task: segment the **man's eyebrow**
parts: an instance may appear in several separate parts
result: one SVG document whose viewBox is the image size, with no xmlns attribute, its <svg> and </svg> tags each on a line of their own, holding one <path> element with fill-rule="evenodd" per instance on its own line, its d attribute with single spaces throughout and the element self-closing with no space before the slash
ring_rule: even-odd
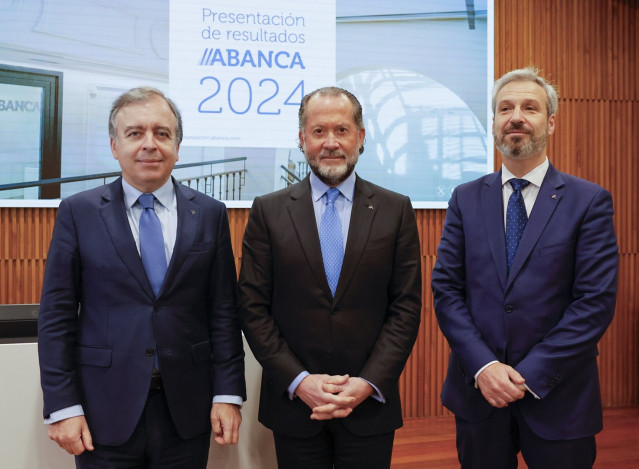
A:
<svg viewBox="0 0 639 469">
<path fill-rule="evenodd" d="M 153 129 L 154 131 L 161 130 L 167 131 L 168 133 L 172 133 L 172 131 L 171 127 L 167 126 L 163 126 L 162 125 L 158 126 L 154 126 Z"/>
<path fill-rule="evenodd" d="M 523 104 L 527 104 L 534 103 L 540 105 L 541 105 L 541 103 L 538 99 L 534 98 L 525 98 L 521 100 L 522 105 Z M 505 98 L 498 101 L 496 105 L 507 104 L 511 104 L 518 100 L 516 100 L 511 98 Z"/>
<path fill-rule="evenodd" d="M 123 129 L 123 130 L 125 133 L 131 130 L 135 130 L 140 129 L 143 127 L 139 125 L 134 125 L 132 126 L 128 126 Z"/>
<path fill-rule="evenodd" d="M 172 134 L 172 130 L 171 127 L 167 126 L 160 125 L 158 126 L 153 126 L 152 128 L 154 131 L 163 130 L 171 134 Z M 132 130 L 141 130 L 145 128 L 144 126 L 140 125 L 132 125 L 124 128 L 123 131 L 125 133 Z"/>
</svg>

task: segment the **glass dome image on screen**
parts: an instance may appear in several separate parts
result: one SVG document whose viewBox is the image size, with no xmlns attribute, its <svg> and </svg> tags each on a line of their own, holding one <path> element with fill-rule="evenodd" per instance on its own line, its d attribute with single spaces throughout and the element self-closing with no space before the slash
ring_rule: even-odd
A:
<svg viewBox="0 0 639 469">
<path fill-rule="evenodd" d="M 362 104 L 366 130 L 365 151 L 361 156 L 356 170 L 362 177 L 378 184 L 410 195 L 413 200 L 434 200 L 447 201 L 455 186 L 486 174 L 487 130 L 459 96 L 443 85 L 428 77 L 412 71 L 397 69 L 359 70 L 346 75 L 338 81 L 338 85 L 354 93 Z"/>
</svg>

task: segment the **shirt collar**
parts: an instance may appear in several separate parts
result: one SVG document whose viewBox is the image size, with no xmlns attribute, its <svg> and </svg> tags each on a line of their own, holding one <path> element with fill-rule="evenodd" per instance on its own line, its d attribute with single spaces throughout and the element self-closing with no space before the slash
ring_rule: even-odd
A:
<svg viewBox="0 0 639 469">
<path fill-rule="evenodd" d="M 165 184 L 156 190 L 152 192 L 156 199 L 166 208 L 171 207 L 175 189 L 174 188 L 172 178 L 169 178 Z M 124 199 L 127 209 L 130 209 L 137 201 L 142 192 L 131 185 L 122 177 L 122 184 L 124 195 Z"/>
<path fill-rule="evenodd" d="M 544 162 L 522 177 L 521 179 L 525 179 L 535 186 L 540 187 L 544 179 L 546 174 L 549 167 L 549 161 L 546 155 Z M 511 179 L 517 179 L 506 167 L 503 163 L 502 166 L 502 186 L 507 183 Z"/>
<path fill-rule="evenodd" d="M 313 202 L 317 202 L 322 197 L 329 188 L 330 187 L 323 182 L 312 172 L 310 174 L 310 182 Z M 343 182 L 336 186 L 344 197 L 350 202 L 352 202 L 354 195 L 354 190 L 356 178 L 354 170 Z"/>
</svg>

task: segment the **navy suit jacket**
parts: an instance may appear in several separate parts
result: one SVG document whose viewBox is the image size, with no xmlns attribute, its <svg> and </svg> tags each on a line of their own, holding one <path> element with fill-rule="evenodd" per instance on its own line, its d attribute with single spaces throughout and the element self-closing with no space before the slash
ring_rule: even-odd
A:
<svg viewBox="0 0 639 469">
<path fill-rule="evenodd" d="M 235 395 L 245 397 L 243 350 L 240 328 L 235 309 L 236 275 L 225 206 L 220 202 L 175 182 L 178 216 L 176 243 L 161 290 L 156 298 L 149 283 L 126 216 L 121 179 L 111 184 L 77 194 L 61 201 L 47 260 L 39 317 L 39 353 L 45 417 L 55 411 L 78 404 L 82 405 L 95 443 L 118 446 L 128 439 L 140 418 L 148 394 L 155 353 L 157 348 L 166 397 L 173 420 L 180 435 L 187 439 L 210 428 L 210 412 L 213 395 Z"/>
<path fill-rule="evenodd" d="M 378 387 L 386 399 L 385 405 L 369 397 L 342 421 L 356 435 L 369 435 L 389 432 L 403 425 L 398 380 L 417 336 L 421 306 L 421 270 L 419 240 L 415 216 L 409 198 L 384 189 L 357 177 L 349 229 L 342 269 L 334 298 L 331 293 L 324 270 L 319 237 L 308 178 L 288 188 L 255 199 L 244 235 L 242 265 L 240 275 L 240 314 L 248 344 L 263 367 L 259 419 L 267 427 L 281 434 L 298 437 L 309 437 L 322 431 L 324 422 L 310 419 L 311 409 L 299 398 L 289 399 L 287 388 L 304 369 L 313 374 L 348 375 L 364 378 Z"/>
<path fill-rule="evenodd" d="M 541 399 L 535 399 L 528 393 L 518 403 L 521 413 L 534 432 L 545 439 L 571 439 L 594 435 L 603 427 L 597 363 L 597 344 L 613 317 L 616 298 L 618 251 L 613 222 L 613 205 L 609 192 L 595 184 L 560 172 L 550 166 L 541 187 L 520 242 L 511 271 L 507 274 L 501 171 L 457 187 L 450 201 L 432 280 L 435 308 L 439 324 L 451 347 L 449 368 L 442 392 L 442 402 L 459 417 L 472 422 L 485 419 L 493 409 L 474 386 L 474 376 L 481 367 L 494 360 L 511 365 L 526 379 L 526 383 Z"/>
</svg>

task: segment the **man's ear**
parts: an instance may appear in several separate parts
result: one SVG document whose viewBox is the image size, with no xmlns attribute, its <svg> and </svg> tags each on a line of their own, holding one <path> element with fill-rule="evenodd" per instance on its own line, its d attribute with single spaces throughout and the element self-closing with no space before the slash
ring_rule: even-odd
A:
<svg viewBox="0 0 639 469">
<path fill-rule="evenodd" d="M 114 159 L 118 160 L 118 154 L 116 146 L 116 139 L 112 137 L 110 139 L 110 146 L 112 154 L 114 158 Z"/>
<path fill-rule="evenodd" d="M 305 153 L 305 144 L 302 130 L 298 132 L 298 137 L 301 150 Z"/>
<path fill-rule="evenodd" d="M 555 114 L 553 114 L 549 117 L 548 122 L 548 135 L 552 135 L 554 133 L 555 127 Z"/>
</svg>

